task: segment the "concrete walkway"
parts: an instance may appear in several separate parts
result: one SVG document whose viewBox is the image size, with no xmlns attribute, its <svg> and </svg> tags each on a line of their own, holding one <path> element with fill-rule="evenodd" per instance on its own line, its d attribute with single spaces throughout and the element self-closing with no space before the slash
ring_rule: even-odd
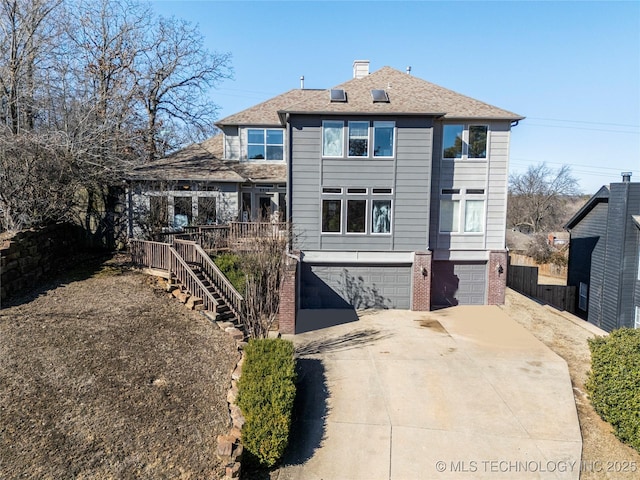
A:
<svg viewBox="0 0 640 480">
<path fill-rule="evenodd" d="M 300 353 L 300 387 L 291 449 L 279 474 L 279 480 L 476 479 L 579 479 L 581 438 L 571 384 L 566 363 L 498 308 L 489 306 L 465 307 L 461 306 L 434 312 L 382 311 L 362 316 L 360 320 L 292 337 Z M 315 311 L 307 315 L 321 315 L 325 320 L 339 314 L 331 311 Z"/>
</svg>

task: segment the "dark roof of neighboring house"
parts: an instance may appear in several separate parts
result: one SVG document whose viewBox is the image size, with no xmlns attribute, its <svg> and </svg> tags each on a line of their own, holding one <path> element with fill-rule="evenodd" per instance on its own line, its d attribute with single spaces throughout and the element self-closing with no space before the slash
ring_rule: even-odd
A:
<svg viewBox="0 0 640 480">
<path fill-rule="evenodd" d="M 132 169 L 129 175 L 129 180 L 148 181 L 204 181 L 240 183 L 249 181 L 257 183 L 266 182 L 286 182 L 286 165 L 266 162 L 255 162 L 247 163 L 222 159 L 223 145 L 223 134 L 218 134 L 200 143 L 190 145 L 162 159 Z"/>
<path fill-rule="evenodd" d="M 576 226 L 598 203 L 604 202 L 608 202 L 610 191 L 607 186 L 602 186 L 599 191 L 588 200 L 564 226 L 565 229 L 570 230 Z"/>
<path fill-rule="evenodd" d="M 286 113 L 319 113 L 368 114 L 394 114 L 399 115 L 416 114 L 440 116 L 449 119 L 483 119 L 522 120 L 523 116 L 488 104 L 386 66 L 361 78 L 355 78 L 334 87 L 346 91 L 346 102 L 330 102 L 330 89 L 310 90 L 292 90 L 218 121 L 216 125 L 263 125 L 267 126 L 284 125 Z M 389 102 L 373 102 L 371 90 L 386 90 Z"/>
</svg>

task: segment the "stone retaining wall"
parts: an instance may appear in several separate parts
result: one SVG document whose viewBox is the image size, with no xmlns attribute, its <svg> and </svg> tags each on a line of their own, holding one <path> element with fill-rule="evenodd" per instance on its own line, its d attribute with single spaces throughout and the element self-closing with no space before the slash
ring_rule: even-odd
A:
<svg viewBox="0 0 640 480">
<path fill-rule="evenodd" d="M 19 294 L 36 286 L 56 266 L 66 259 L 72 253 L 76 253 L 82 244 L 82 231 L 77 227 L 65 224 L 58 224 L 38 229 L 21 231 L 11 238 L 0 242 L 0 304 L 12 296 Z"/>
</svg>

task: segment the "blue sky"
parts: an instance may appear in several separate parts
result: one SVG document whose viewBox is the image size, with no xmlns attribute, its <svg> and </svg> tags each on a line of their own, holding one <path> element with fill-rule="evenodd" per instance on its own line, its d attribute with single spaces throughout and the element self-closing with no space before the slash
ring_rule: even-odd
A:
<svg viewBox="0 0 640 480">
<path fill-rule="evenodd" d="M 640 1 L 572 2 L 353 1 L 349 2 L 311 1 L 179 1 L 157 0 L 150 2 L 158 14 L 183 18 L 199 25 L 208 49 L 232 53 L 233 77 L 211 92 L 212 100 L 221 107 L 220 119 L 300 85 L 299 77 L 305 75 L 305 88 L 328 88 L 351 78 L 353 59 L 369 59 L 372 72 L 385 65 L 404 71 L 410 64 L 413 75 L 527 117 L 512 132 L 510 173 L 521 173 L 531 164 L 545 162 L 554 169 L 569 163 L 584 193 L 594 193 L 601 185 L 620 180 L 620 171 L 633 171 L 633 181 L 640 181 Z"/>
</svg>

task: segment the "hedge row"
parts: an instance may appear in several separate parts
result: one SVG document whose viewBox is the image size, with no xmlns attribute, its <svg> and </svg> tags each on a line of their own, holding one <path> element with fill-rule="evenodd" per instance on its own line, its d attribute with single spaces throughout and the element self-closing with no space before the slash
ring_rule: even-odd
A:
<svg viewBox="0 0 640 480">
<path fill-rule="evenodd" d="M 592 358 L 592 367 L 586 386 L 591 398 L 592 404 L 601 417 L 612 425 L 618 438 L 640 452 L 640 330 L 626 328 L 613 331 L 608 337 L 597 337 L 589 341 Z"/>
<path fill-rule="evenodd" d="M 250 452 L 264 465 L 271 467 L 280 460 L 287 446 L 296 391 L 295 382 L 296 377 L 295 370 L 294 347 L 292 342 L 280 339 L 252 339 L 244 349 L 245 357 L 239 384 L 238 404 L 245 418 L 245 423 L 242 432 L 242 439 L 245 449 Z"/>
</svg>

